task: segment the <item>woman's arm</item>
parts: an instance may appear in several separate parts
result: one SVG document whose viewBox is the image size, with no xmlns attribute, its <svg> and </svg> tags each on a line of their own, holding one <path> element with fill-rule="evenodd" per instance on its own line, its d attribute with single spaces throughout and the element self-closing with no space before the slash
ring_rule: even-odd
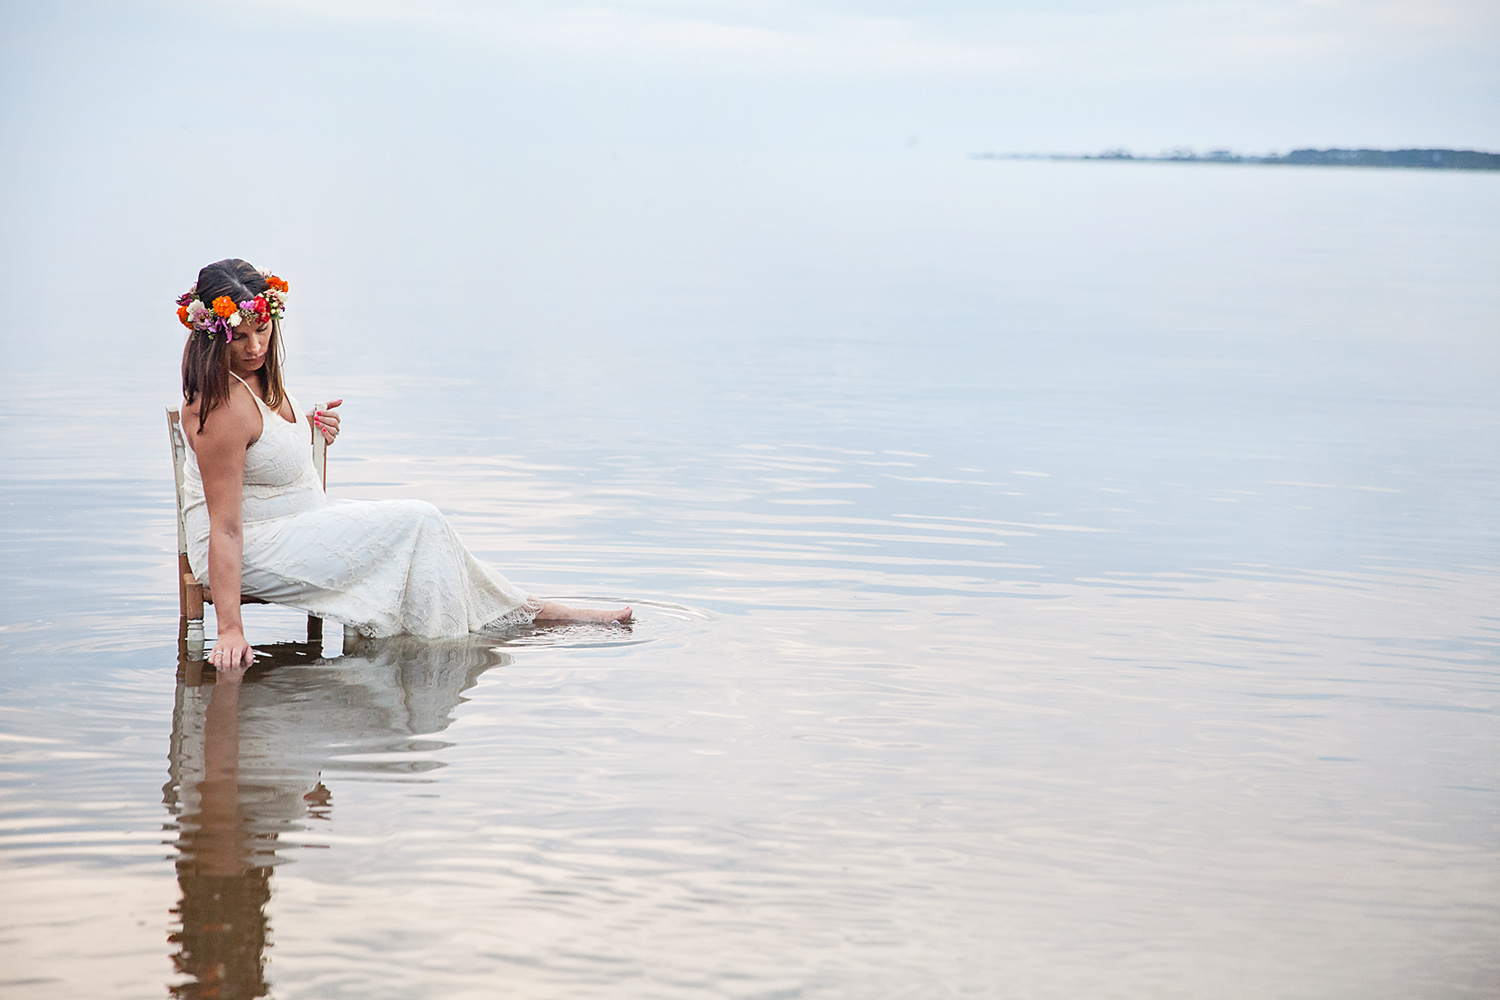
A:
<svg viewBox="0 0 1500 1000">
<path fill-rule="evenodd" d="M 228 401 L 210 414 L 203 430 L 193 434 L 193 445 L 203 483 L 209 519 L 208 569 L 218 631 L 210 659 L 216 668 L 226 670 L 250 666 L 254 651 L 245 639 L 240 610 L 243 545 L 242 530 L 243 473 L 246 449 L 258 438 L 262 430 L 261 415 L 247 389 L 236 385 Z"/>
</svg>

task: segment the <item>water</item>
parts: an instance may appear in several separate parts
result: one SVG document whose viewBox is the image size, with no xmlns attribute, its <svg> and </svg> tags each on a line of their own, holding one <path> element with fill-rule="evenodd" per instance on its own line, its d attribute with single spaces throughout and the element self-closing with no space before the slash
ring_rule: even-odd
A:
<svg viewBox="0 0 1500 1000">
<path fill-rule="evenodd" d="M 291 279 L 291 390 L 305 400 L 346 397 L 346 432 L 330 458 L 333 495 L 432 499 L 473 548 L 539 594 L 635 604 L 634 627 L 531 629 L 450 643 L 305 644 L 295 612 L 248 608 L 247 629 L 263 654 L 238 695 L 178 656 L 169 460 L 160 407 L 173 397 L 172 287 L 143 302 L 127 338 L 79 347 L 40 315 L 5 330 L 19 374 L 0 404 L 4 469 L 0 575 L 0 976 L 6 996 L 547 997 L 1459 997 L 1500 989 L 1500 731 L 1496 716 L 1500 593 L 1499 186 L 1488 176 L 1196 166 L 627 156 L 546 175 L 534 161 L 507 160 L 477 203 L 473 184 L 433 189 L 379 221 L 355 219 L 313 252 L 292 240 L 271 264 Z"/>
</svg>

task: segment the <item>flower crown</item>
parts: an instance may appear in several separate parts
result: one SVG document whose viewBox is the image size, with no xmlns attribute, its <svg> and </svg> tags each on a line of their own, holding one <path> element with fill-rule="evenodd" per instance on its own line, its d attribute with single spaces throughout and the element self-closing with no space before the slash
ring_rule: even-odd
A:
<svg viewBox="0 0 1500 1000">
<path fill-rule="evenodd" d="M 267 271 L 261 271 L 269 287 L 263 293 L 237 303 L 228 295 L 216 297 L 208 307 L 197 296 L 197 283 L 177 299 L 177 318 L 190 331 L 206 333 L 210 341 L 221 331 L 228 342 L 233 340 L 234 330 L 244 320 L 253 318 L 258 325 L 274 318 L 280 320 L 285 310 L 285 298 L 289 289 L 288 282 Z"/>
</svg>

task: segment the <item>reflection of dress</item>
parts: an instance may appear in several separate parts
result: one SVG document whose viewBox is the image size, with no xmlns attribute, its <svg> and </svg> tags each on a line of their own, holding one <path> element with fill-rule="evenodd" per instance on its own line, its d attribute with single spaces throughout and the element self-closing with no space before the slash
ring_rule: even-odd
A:
<svg viewBox="0 0 1500 1000">
<path fill-rule="evenodd" d="M 289 423 L 251 391 L 262 413 L 262 435 L 247 449 L 244 468 L 242 593 L 350 625 L 369 637 L 407 633 L 426 637 L 459 636 L 489 625 L 531 621 L 541 604 L 470 554 L 439 510 L 423 501 L 327 501 L 319 483 L 304 423 Z M 207 585 L 209 521 L 196 455 L 189 446 L 185 461 L 184 516 L 190 565 L 199 581 Z"/>
<path fill-rule="evenodd" d="M 332 772 L 401 780 L 445 763 L 419 754 L 448 744 L 414 745 L 412 738 L 446 731 L 466 693 L 486 670 L 511 661 L 488 640 L 479 636 L 443 641 L 396 637 L 360 645 L 355 652 L 332 659 L 303 659 L 297 644 L 264 647 L 255 671 L 239 687 L 235 754 L 238 809 L 246 830 L 263 840 L 249 846 L 249 853 L 275 852 L 278 835 L 301 829 L 308 805 L 307 794 Z M 216 685 L 191 686 L 178 682 L 165 802 L 174 815 L 189 817 L 202 812 L 199 789 L 206 776 L 207 710 Z M 275 863 L 268 855 L 256 863 Z"/>
</svg>

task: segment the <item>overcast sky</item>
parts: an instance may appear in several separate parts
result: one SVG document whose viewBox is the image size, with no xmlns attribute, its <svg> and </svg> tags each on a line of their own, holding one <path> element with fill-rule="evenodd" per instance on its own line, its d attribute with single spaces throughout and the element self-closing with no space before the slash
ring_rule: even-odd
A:
<svg viewBox="0 0 1500 1000">
<path fill-rule="evenodd" d="M 816 148 L 920 143 L 939 150 L 1092 150 L 1121 144 L 1146 153 L 1178 145 L 1263 150 L 1309 145 L 1448 146 L 1500 149 L 1500 4 L 1490 0 L 927 0 L 616 0 L 594 3 L 473 0 L 264 0 L 260 2 L 108 3 L 8 0 L 3 6 L 5 119 L 94 122 L 86 101 L 119 106 L 144 125 L 182 111 L 208 112 L 195 95 L 257 87 L 294 119 L 307 108 L 326 114 L 373 96 L 389 105 L 393 124 L 425 106 L 461 107 L 474 119 L 505 118 L 531 141 L 584 145 L 628 144 Z"/>
<path fill-rule="evenodd" d="M 1145 154 L 1180 146 L 1252 152 L 1330 146 L 1500 148 L 1500 4 L 1492 0 L 1215 0 L 1167 4 L 1136 0 L 926 0 L 616 0 L 594 3 L 464 0 L 0 1 L 0 291 L 10 358 L 43 342 L 34 331 L 64 323 L 54 303 L 75 300 L 89 259 L 118 262 L 136 272 L 118 294 L 140 297 L 120 308 L 145 318 L 202 262 L 230 252 L 314 269 L 377 242 L 399 246 L 406 260 L 426 260 L 439 250 L 481 253 L 500 234 L 518 232 L 515 214 L 633 193 L 608 165 L 697 163 L 700 178 L 720 175 L 719 163 L 809 157 L 879 157 L 959 158 L 981 151 L 1091 151 L 1123 146 Z"/>
</svg>

